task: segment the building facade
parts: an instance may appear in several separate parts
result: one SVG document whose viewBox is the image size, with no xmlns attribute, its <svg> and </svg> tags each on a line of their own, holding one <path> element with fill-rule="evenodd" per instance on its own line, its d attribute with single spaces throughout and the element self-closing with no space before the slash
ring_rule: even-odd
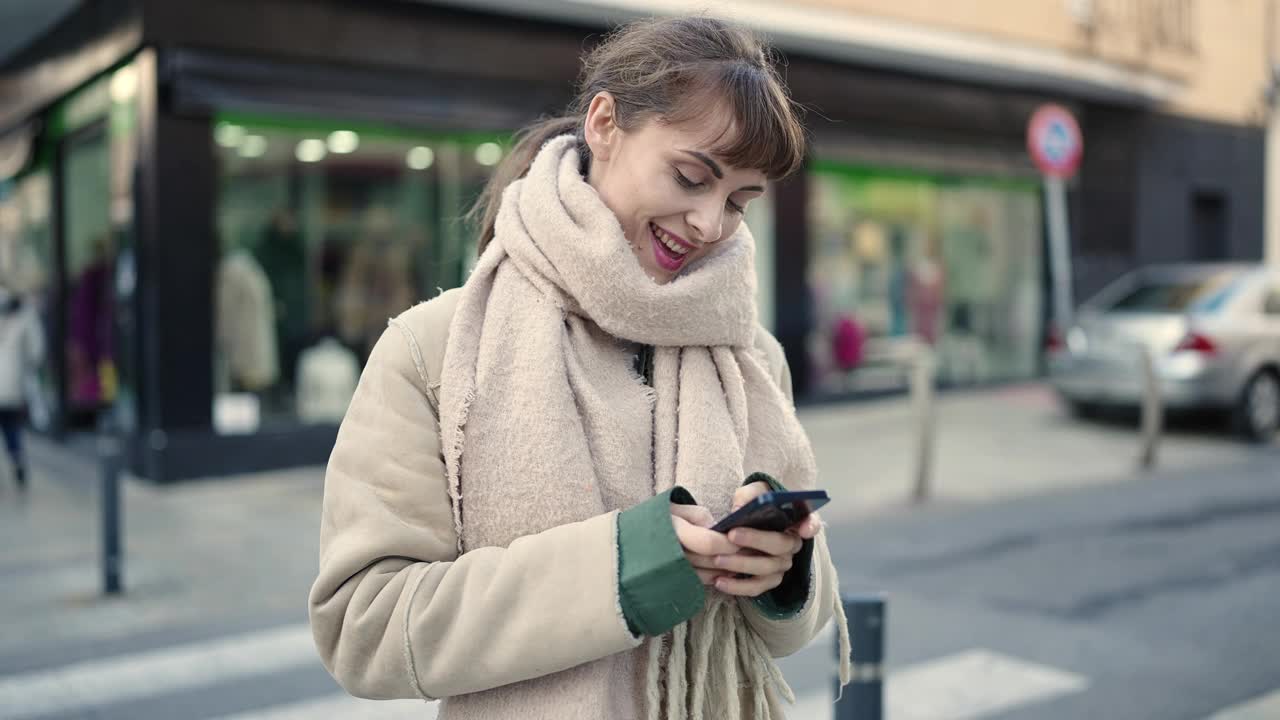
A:
<svg viewBox="0 0 1280 720">
<path fill-rule="evenodd" d="M 582 49 L 614 23 L 641 15 L 683 11 L 678 2 L 461 0 L 454 2 L 283 0 L 178 3 L 155 0 L 69 1 L 0 66 L 0 276 L 41 299 L 52 347 L 33 418 L 57 434 L 91 426 L 108 407 L 129 439 L 134 468 L 159 481 L 324 460 L 365 358 L 389 316 L 462 281 L 475 252 L 465 212 L 517 128 L 567 103 Z M 708 7 L 766 31 L 785 55 L 787 83 L 806 111 L 813 142 L 806 170 L 774 188 L 747 218 L 758 239 L 762 318 L 784 343 L 801 398 L 840 397 L 901 382 L 898 371 L 859 361 L 857 337 L 878 348 L 919 337 L 936 347 L 944 383 L 1002 382 L 1037 376 L 1049 309 L 1041 181 L 1025 150 L 1025 122 L 1046 101 L 1069 106 L 1084 128 L 1085 160 L 1068 196 L 1076 296 L 1081 297 L 1138 263 L 1185 259 L 1254 259 L 1263 255 L 1263 162 L 1270 2 L 983 0 L 813 1 L 710 3 Z"/>
</svg>

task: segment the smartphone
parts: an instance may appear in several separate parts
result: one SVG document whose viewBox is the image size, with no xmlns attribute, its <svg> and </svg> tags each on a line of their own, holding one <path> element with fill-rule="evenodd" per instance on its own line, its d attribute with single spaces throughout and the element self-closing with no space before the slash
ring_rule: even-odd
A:
<svg viewBox="0 0 1280 720">
<path fill-rule="evenodd" d="M 769 492 L 758 496 L 717 523 L 712 529 L 723 533 L 737 527 L 746 527 L 777 532 L 783 531 L 793 526 L 830 501 L 827 492 L 823 490 L 806 491 Z"/>
</svg>

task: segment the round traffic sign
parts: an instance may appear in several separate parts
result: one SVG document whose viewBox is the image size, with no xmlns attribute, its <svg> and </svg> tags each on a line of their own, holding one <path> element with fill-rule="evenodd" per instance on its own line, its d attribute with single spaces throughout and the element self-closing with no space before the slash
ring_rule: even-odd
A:
<svg viewBox="0 0 1280 720">
<path fill-rule="evenodd" d="M 1046 104 L 1037 109 L 1028 124 L 1027 137 L 1027 146 L 1033 160 L 1039 169 L 1047 175 L 1065 178 L 1074 174 L 1080 163 L 1083 150 L 1083 139 L 1078 123 L 1068 110 L 1057 104 Z"/>
</svg>

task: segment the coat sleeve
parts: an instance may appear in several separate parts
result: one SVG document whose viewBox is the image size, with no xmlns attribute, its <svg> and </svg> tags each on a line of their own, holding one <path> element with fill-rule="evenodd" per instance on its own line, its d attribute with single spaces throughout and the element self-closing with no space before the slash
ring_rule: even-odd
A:
<svg viewBox="0 0 1280 720">
<path fill-rule="evenodd" d="M 814 539 L 808 596 L 798 612 L 779 613 L 771 611 L 769 603 L 756 602 L 750 598 L 740 598 L 739 603 L 749 624 L 764 641 L 773 656 L 784 657 L 803 649 L 833 617 L 838 591 L 838 578 L 828 550 L 826 532 L 824 528 Z M 766 331 L 761 328 L 757 341 L 765 355 L 775 379 L 788 402 L 794 404 L 790 372 L 780 344 Z M 779 478 L 785 484 L 787 479 Z"/>
<path fill-rule="evenodd" d="M 634 647 L 641 641 L 628 630 L 618 599 L 617 512 L 520 538 L 507 547 L 477 548 L 460 556 L 439 442 L 439 428 L 417 344 L 405 330 L 391 326 L 376 344 L 340 429 L 326 473 L 321 525 L 319 573 L 309 596 L 309 615 L 316 646 L 326 667 L 347 692 L 365 698 L 436 698 L 478 691 L 549 674 Z"/>
</svg>

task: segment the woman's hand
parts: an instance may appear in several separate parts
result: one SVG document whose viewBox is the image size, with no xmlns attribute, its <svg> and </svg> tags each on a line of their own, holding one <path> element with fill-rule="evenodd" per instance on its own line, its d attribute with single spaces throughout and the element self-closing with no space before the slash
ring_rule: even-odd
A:
<svg viewBox="0 0 1280 720">
<path fill-rule="evenodd" d="M 715 522 L 709 510 L 702 506 L 671 503 L 670 508 L 672 522 L 678 539 L 684 550 L 686 558 L 693 566 L 703 584 L 712 587 L 718 578 L 732 574 L 718 568 L 715 564 L 715 557 L 725 555 L 735 555 L 741 548 L 728 540 L 726 535 L 709 529 Z"/>
<path fill-rule="evenodd" d="M 802 548 L 804 540 L 812 539 L 822 527 L 822 520 L 814 513 L 784 532 L 775 532 L 746 528 L 735 528 L 726 535 L 731 544 L 742 549 L 735 553 L 718 555 L 712 559 L 711 567 L 724 573 L 713 580 L 715 588 L 727 594 L 754 597 L 769 591 L 781 584 L 784 575 L 792 566 L 794 555 Z M 773 490 L 766 482 L 757 482 L 741 487 L 735 492 L 732 509 L 736 510 L 756 497 Z M 749 576 L 740 579 L 739 574 Z"/>
</svg>

